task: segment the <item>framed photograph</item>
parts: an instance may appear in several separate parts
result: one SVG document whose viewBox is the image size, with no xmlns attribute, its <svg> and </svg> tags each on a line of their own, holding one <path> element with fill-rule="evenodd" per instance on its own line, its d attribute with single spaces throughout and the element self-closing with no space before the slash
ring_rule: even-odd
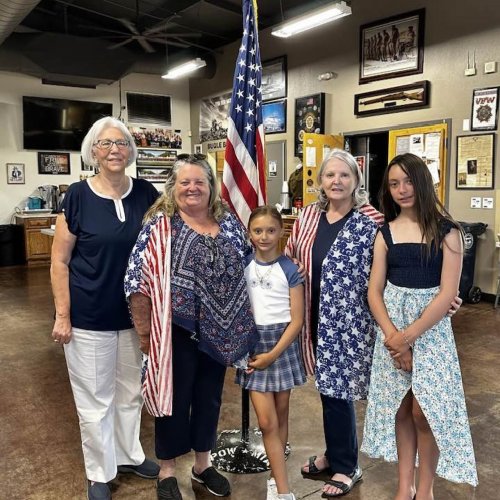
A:
<svg viewBox="0 0 500 500">
<path fill-rule="evenodd" d="M 283 98 L 287 97 L 287 71 L 286 56 L 282 56 L 277 58 L 262 62 L 262 100 L 265 101 Z"/>
<path fill-rule="evenodd" d="M 182 143 L 181 130 L 174 130 L 166 128 L 155 128 L 143 126 L 128 126 L 129 130 L 138 148 L 153 148 L 176 149 L 182 149 Z"/>
<path fill-rule="evenodd" d="M 496 134 L 492 133 L 486 134 L 477 134 L 457 137 L 457 152 L 456 189 L 494 189 L 494 147 L 496 140 Z"/>
<path fill-rule="evenodd" d="M 424 36 L 425 8 L 362 25 L 360 29 L 359 54 L 360 62 L 359 83 L 362 84 L 373 81 L 421 73 L 423 72 L 424 49 Z"/>
<path fill-rule="evenodd" d="M 286 133 L 286 99 L 276 101 L 263 103 L 262 108 L 262 112 L 264 131 L 267 134 Z"/>
<path fill-rule="evenodd" d="M 136 166 L 157 166 L 155 167 L 171 166 L 175 161 L 177 154 L 176 150 L 161 149 L 147 148 L 137 148 L 138 153 L 136 161 Z"/>
<path fill-rule="evenodd" d="M 159 183 L 164 184 L 172 171 L 170 167 L 167 168 L 157 167 L 146 166 L 148 167 L 137 167 L 136 174 L 138 179 L 144 179 L 149 181 L 152 183 Z"/>
<path fill-rule="evenodd" d="M 38 152 L 38 174 L 70 175 L 70 153 L 50 152 Z"/>
<path fill-rule="evenodd" d="M 25 164 L 15 163 L 6 163 L 7 180 L 7 184 L 25 184 Z"/>
<path fill-rule="evenodd" d="M 203 154 L 202 144 L 195 144 L 194 147 L 194 154 Z"/>
<path fill-rule="evenodd" d="M 384 89 L 355 95 L 354 98 L 354 114 L 358 116 L 379 114 L 396 112 L 429 106 L 429 93 L 430 85 L 429 81 L 425 80 L 412 84 Z"/>
<path fill-rule="evenodd" d="M 325 93 L 296 98 L 295 103 L 295 156 L 301 158 L 303 153 L 303 139 L 304 133 L 316 133 L 320 134 L 324 133 L 325 113 Z"/>
<path fill-rule="evenodd" d="M 481 131 L 496 130 L 498 121 L 499 93 L 499 87 L 492 87 L 473 90 L 473 96 L 471 116 L 471 131 Z"/>
</svg>

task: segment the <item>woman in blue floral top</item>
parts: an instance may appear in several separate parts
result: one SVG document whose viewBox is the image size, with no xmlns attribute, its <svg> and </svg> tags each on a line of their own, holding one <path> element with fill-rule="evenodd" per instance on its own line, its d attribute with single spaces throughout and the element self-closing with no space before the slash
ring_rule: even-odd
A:
<svg viewBox="0 0 500 500">
<path fill-rule="evenodd" d="M 196 154 L 177 159 L 164 193 L 146 214 L 144 225 L 131 254 L 125 280 L 125 288 L 142 351 L 149 356 L 143 384 L 143 393 L 147 409 L 155 418 L 155 448 L 161 467 L 158 477 L 158 498 L 180 500 L 182 496 L 176 480 L 176 458 L 194 449 L 194 465 L 190 476 L 217 496 L 227 496 L 230 492 L 229 482 L 211 466 L 210 453 L 215 443 L 226 366 L 247 355 L 257 340 L 244 274 L 244 256 L 251 251 L 243 226 L 222 204 L 218 192 L 217 181 L 209 164 Z"/>
</svg>

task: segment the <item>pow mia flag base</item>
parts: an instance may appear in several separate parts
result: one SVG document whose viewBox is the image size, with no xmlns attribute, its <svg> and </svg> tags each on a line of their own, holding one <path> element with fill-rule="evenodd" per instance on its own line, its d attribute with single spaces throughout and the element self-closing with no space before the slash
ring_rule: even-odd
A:
<svg viewBox="0 0 500 500">
<path fill-rule="evenodd" d="M 264 472 L 270 468 L 269 463 L 262 440 L 262 434 L 260 430 L 256 428 L 250 431 L 249 428 L 249 395 L 248 390 L 242 388 L 242 421 L 241 430 L 235 429 L 222 431 L 218 437 L 215 450 L 211 453 L 212 463 L 216 468 L 226 472 L 245 474 Z M 285 449 L 285 458 L 288 458 L 291 450 L 288 442 Z"/>
</svg>

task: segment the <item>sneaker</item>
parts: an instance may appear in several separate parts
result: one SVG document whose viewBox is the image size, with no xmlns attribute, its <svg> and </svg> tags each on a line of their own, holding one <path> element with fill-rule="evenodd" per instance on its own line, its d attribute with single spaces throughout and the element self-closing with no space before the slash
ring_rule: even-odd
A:
<svg viewBox="0 0 500 500">
<path fill-rule="evenodd" d="M 112 498 L 110 489 L 106 483 L 94 482 L 92 485 L 91 481 L 88 481 L 87 490 L 87 496 L 88 500 L 109 500 Z"/>
<path fill-rule="evenodd" d="M 277 499 L 278 500 L 296 500 L 296 498 L 294 494 L 292 493 L 289 493 L 285 494 L 278 494 Z"/>
<path fill-rule="evenodd" d="M 145 459 L 143 463 L 138 465 L 118 465 L 117 469 L 119 473 L 131 473 L 135 474 L 140 477 L 148 479 L 156 479 L 158 476 L 160 470 L 160 466 L 151 460 Z"/>
<path fill-rule="evenodd" d="M 205 486 L 209 492 L 216 496 L 222 496 L 220 497 L 228 496 L 231 492 L 230 484 L 226 478 L 218 472 L 216 470 L 212 465 L 206 469 L 201 474 L 197 474 L 194 470 L 194 466 L 192 469 L 192 479 Z"/>
<path fill-rule="evenodd" d="M 271 478 L 267 480 L 267 493 L 266 500 L 277 500 L 278 496 L 277 488 L 275 480 L 272 476 Z"/>
<path fill-rule="evenodd" d="M 168 477 L 164 479 L 157 481 L 157 500 L 182 500 L 182 495 L 178 487 L 177 481 L 175 477 Z"/>
</svg>

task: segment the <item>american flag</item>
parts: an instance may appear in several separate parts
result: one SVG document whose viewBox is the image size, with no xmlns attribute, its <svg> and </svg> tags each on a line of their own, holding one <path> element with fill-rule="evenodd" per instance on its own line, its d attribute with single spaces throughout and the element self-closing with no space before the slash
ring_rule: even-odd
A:
<svg viewBox="0 0 500 500">
<path fill-rule="evenodd" d="M 266 186 L 264 136 L 261 105 L 262 97 L 261 81 L 262 77 L 262 69 L 258 39 L 257 14 L 257 5 L 255 0 L 243 0 L 243 35 L 234 74 L 233 87 L 228 124 L 222 187 L 222 195 L 242 222 L 246 225 L 251 211 L 258 206 L 265 204 L 266 200 Z"/>
</svg>

